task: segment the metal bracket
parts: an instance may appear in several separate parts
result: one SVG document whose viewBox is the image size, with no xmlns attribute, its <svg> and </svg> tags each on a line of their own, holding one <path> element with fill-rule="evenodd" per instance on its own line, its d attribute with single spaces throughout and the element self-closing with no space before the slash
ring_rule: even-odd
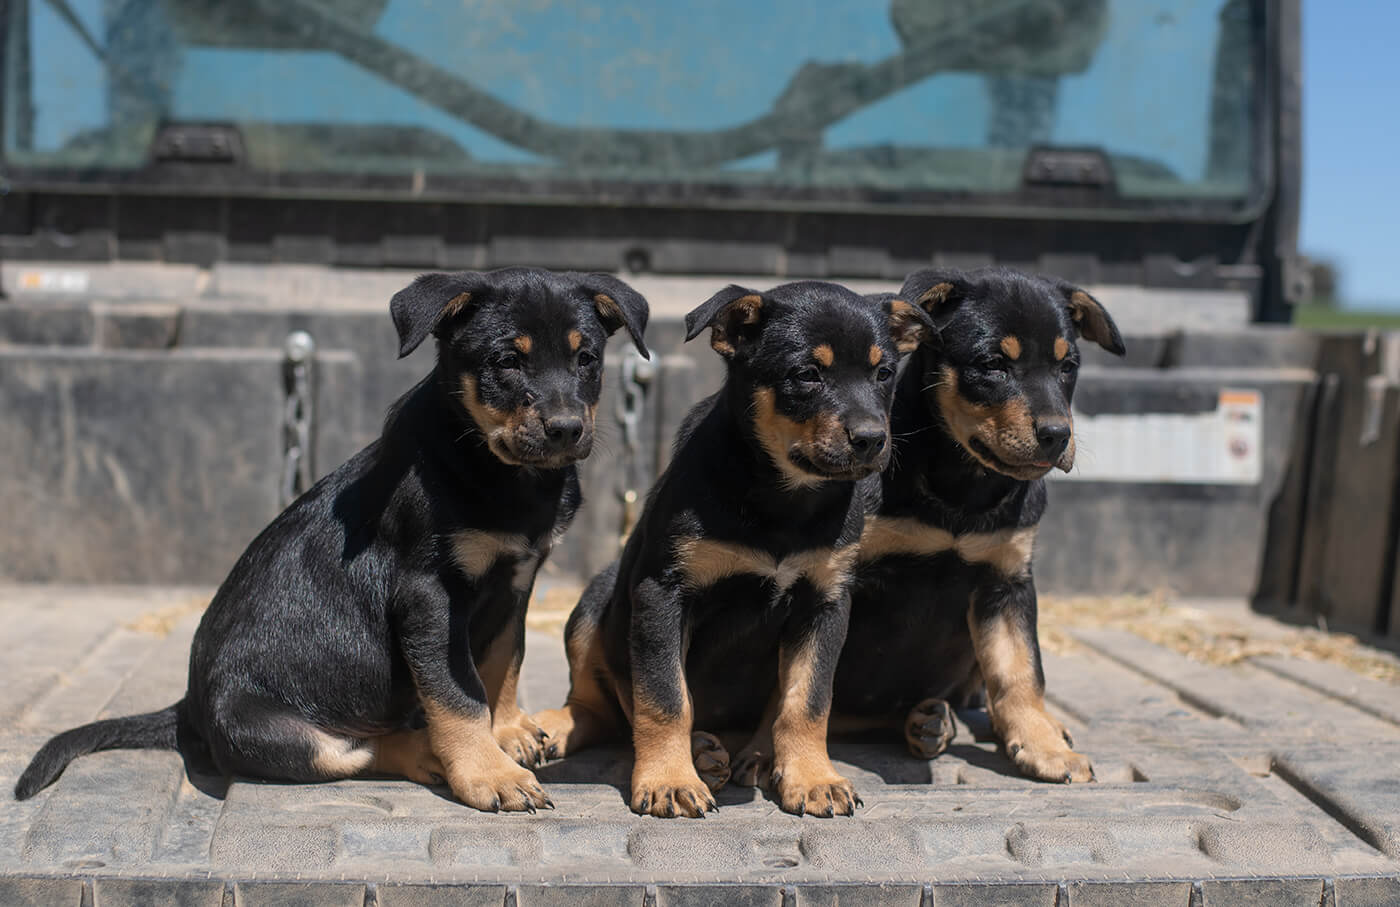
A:
<svg viewBox="0 0 1400 907">
<path fill-rule="evenodd" d="M 314 484 L 313 452 L 314 401 L 313 386 L 313 370 L 316 345 L 312 336 L 306 331 L 297 331 L 288 335 L 284 347 L 284 388 L 286 396 L 283 414 L 284 459 L 279 492 L 280 505 L 285 508 Z"/>
</svg>

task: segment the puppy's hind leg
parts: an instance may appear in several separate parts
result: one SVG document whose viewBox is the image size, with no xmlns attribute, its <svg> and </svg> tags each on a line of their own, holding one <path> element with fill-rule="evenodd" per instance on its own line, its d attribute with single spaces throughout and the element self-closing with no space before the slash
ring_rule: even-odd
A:
<svg viewBox="0 0 1400 907">
<path fill-rule="evenodd" d="M 225 773 L 272 780 L 308 783 L 352 777 L 375 768 L 377 746 L 374 738 L 365 739 L 321 728 L 285 706 L 255 697 L 244 697 L 224 703 L 218 710 L 210 735 L 209 748 L 218 767 Z"/>
<path fill-rule="evenodd" d="M 391 733 L 368 741 L 373 746 L 374 760 L 369 770 L 376 773 L 400 776 L 424 785 L 442 784 L 446 778 L 446 770 L 432 749 L 427 729 L 416 729 Z"/>
<path fill-rule="evenodd" d="M 602 649 L 596 615 L 601 603 L 597 598 L 611 590 L 611 573 L 617 569 L 615 564 L 596 577 L 571 615 L 566 630 L 566 649 L 570 671 L 570 692 L 563 707 L 539 712 L 531 717 L 544 735 L 545 758 L 561 758 L 597 743 L 619 735 L 626 717 L 622 714 Z"/>
</svg>

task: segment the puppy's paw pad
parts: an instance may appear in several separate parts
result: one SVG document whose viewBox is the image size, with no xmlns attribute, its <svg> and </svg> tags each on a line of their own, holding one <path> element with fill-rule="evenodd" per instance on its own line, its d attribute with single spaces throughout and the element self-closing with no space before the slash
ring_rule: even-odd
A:
<svg viewBox="0 0 1400 907">
<path fill-rule="evenodd" d="M 697 773 L 710 791 L 715 792 L 721 789 L 730 778 L 731 774 L 730 757 L 723 745 L 715 735 L 702 732 L 694 732 L 691 737 L 692 760 Z"/>
<path fill-rule="evenodd" d="M 945 751 L 956 735 L 956 728 L 951 707 L 945 700 L 928 699 L 915 706 L 907 717 L 904 730 L 907 747 L 914 757 L 931 760 Z"/>
</svg>

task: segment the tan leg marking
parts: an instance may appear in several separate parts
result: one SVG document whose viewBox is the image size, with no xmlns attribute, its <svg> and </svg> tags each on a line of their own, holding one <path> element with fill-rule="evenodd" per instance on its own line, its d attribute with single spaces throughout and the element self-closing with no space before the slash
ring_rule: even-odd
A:
<svg viewBox="0 0 1400 907">
<path fill-rule="evenodd" d="M 619 731 L 614 715 L 618 712 L 616 691 L 605 687 L 605 679 L 610 676 L 594 626 L 584 625 L 566 641 L 566 652 L 570 668 L 570 691 L 564 707 L 535 713 L 533 720 L 545 736 L 543 743 L 546 758 L 561 758 L 581 750 L 594 743 L 616 735 Z"/>
<path fill-rule="evenodd" d="M 490 645 L 478 668 L 486 692 L 491 712 L 491 724 L 494 737 L 503 751 L 523 767 L 535 767 L 543 762 L 543 732 L 518 706 L 518 681 L 523 649 L 520 626 L 506 628 Z"/>
<path fill-rule="evenodd" d="M 374 747 L 374 761 L 369 770 L 376 773 L 400 776 L 421 784 L 430 785 L 442 783 L 446 776 L 444 767 L 432 749 L 427 729 L 417 729 L 387 734 L 371 741 Z"/>
<path fill-rule="evenodd" d="M 665 817 L 685 816 L 698 819 L 717 808 L 708 786 L 698 777 L 692 745 L 692 713 L 687 692 L 681 715 L 669 716 L 640 696 L 635 696 L 633 722 L 635 761 L 631 786 L 631 809 L 637 813 Z"/>
<path fill-rule="evenodd" d="M 446 779 L 454 794 L 461 802 L 482 810 L 533 811 L 539 807 L 553 807 L 533 774 L 513 761 L 496 742 L 488 716 L 472 716 L 459 714 L 424 696 L 423 702 L 432 750 L 442 762 Z"/>
<path fill-rule="evenodd" d="M 853 814 L 859 799 L 849 781 L 836 772 L 827 753 L 828 715 L 811 716 L 808 706 L 814 671 L 814 653 L 809 647 L 795 652 L 781 652 L 778 689 L 779 703 L 777 716 L 773 724 L 773 767 L 772 780 L 781 808 L 789 813 L 827 817 Z"/>
<path fill-rule="evenodd" d="M 1020 633 L 1002 616 L 980 624 L 969 611 L 968 620 L 980 670 L 986 682 L 989 714 L 994 731 L 1001 740 L 1009 756 L 1023 774 L 1042 780 L 1064 782 L 1094 780 L 1090 759 L 1070 749 L 1065 728 L 1048 714 L 1044 704 L 1043 691 L 1036 679 L 1030 652 Z"/>
</svg>

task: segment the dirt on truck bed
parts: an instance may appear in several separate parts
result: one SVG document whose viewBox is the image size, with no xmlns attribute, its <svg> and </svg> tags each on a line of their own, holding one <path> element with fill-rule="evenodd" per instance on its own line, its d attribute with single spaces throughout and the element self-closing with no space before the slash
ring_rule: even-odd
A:
<svg viewBox="0 0 1400 907">
<path fill-rule="evenodd" d="M 363 780 L 308 786 L 187 777 L 178 754 L 116 751 L 81 758 L 34 800 L 0 806 L 0 905 L 234 905 L 603 904 L 880 904 L 1207 905 L 1232 904 L 1383 905 L 1400 901 L 1400 660 L 1346 637 L 1290 627 L 1250 613 L 1243 603 L 1121 599 L 1049 600 L 1041 616 L 1049 703 L 1096 765 L 1097 783 L 1065 786 L 1023 780 L 988 737 L 984 714 L 965 712 L 950 750 L 931 762 L 915 760 L 898 743 L 848 742 L 831 747 L 839 768 L 853 780 L 866 805 L 852 818 L 793 818 L 755 790 L 726 787 L 719 812 L 702 821 L 637 817 L 624 802 L 631 758 L 625 748 L 596 749 L 538 771 L 558 808 L 535 815 L 487 815 L 462 807 L 441 791 L 403 782 Z M 0 617 L 7 644 L 0 653 L 0 783 L 6 798 L 25 763 L 49 734 L 86 721 L 162 707 L 182 696 L 190 640 L 208 590 L 0 586 Z M 574 592 L 559 584 L 542 590 L 532 610 L 522 695 L 529 709 L 557 705 L 568 687 L 560 632 Z"/>
</svg>

